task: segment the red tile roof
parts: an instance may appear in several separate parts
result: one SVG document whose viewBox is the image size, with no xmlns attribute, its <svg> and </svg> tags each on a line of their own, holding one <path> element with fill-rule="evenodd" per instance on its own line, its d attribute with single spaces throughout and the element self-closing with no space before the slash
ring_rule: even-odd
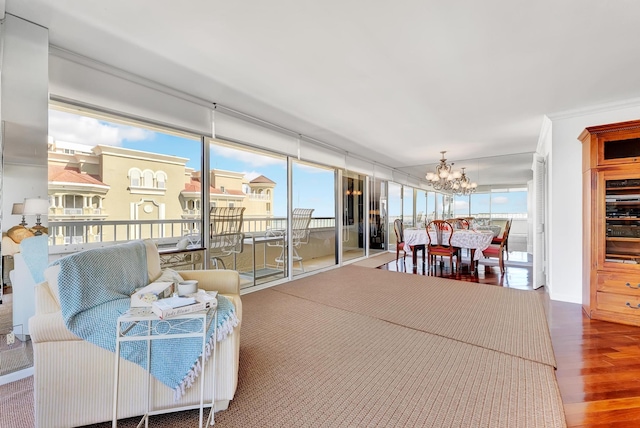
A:
<svg viewBox="0 0 640 428">
<path fill-rule="evenodd" d="M 186 182 L 184 191 L 189 192 L 200 192 L 202 185 L 199 179 L 197 179 L 191 178 L 189 183 L 187 183 Z M 216 193 L 217 188 L 216 190 L 212 187 L 210 187 L 210 193 Z M 222 192 L 217 191 L 220 193 Z"/>
<path fill-rule="evenodd" d="M 271 180 L 263 175 L 261 175 L 250 181 L 250 183 L 258 183 L 277 184 Z"/>
<path fill-rule="evenodd" d="M 189 183 L 185 184 L 185 192 L 200 192 L 201 187 L 201 183 L 199 179 L 191 178 Z M 226 194 L 230 195 L 243 196 L 246 194 L 239 190 L 226 189 L 226 192 L 223 193 L 220 189 L 212 187 L 209 188 L 211 194 L 221 195 Z"/>
<path fill-rule="evenodd" d="M 95 176 L 80 172 L 79 168 L 67 166 L 48 165 L 48 182 L 55 182 L 74 183 L 106 186 L 108 185 L 101 181 Z"/>
</svg>

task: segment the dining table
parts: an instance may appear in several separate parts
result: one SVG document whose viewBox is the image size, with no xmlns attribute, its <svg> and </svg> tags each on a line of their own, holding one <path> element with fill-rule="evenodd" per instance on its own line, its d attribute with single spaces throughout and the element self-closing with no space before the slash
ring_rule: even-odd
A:
<svg viewBox="0 0 640 428">
<path fill-rule="evenodd" d="M 497 237 L 500 233 L 502 229 L 502 227 L 501 226 L 493 225 L 480 225 L 475 227 L 475 230 L 488 230 L 493 232 L 494 237 Z"/>
<path fill-rule="evenodd" d="M 489 247 L 494 236 L 494 232 L 490 230 L 456 229 L 451 237 L 451 245 L 455 247 L 470 249 L 471 261 L 473 267 L 472 271 L 475 272 L 477 262 L 482 256 L 482 251 Z M 404 237 L 405 247 L 408 246 L 413 249 L 413 253 L 414 267 L 416 263 L 416 254 L 417 249 L 421 249 L 425 250 L 429 242 L 426 230 L 422 228 L 418 229 L 408 228 L 404 230 Z M 430 232 L 431 238 L 435 243 L 436 237 L 436 231 Z M 443 240 L 448 240 L 449 232 L 443 232 Z"/>
</svg>

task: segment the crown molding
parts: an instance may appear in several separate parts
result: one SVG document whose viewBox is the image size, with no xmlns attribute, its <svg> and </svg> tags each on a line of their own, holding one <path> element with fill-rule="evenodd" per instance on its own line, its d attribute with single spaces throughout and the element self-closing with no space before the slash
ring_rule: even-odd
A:
<svg viewBox="0 0 640 428">
<path fill-rule="evenodd" d="M 548 114 L 547 117 L 553 121 L 562 120 L 594 114 L 610 112 L 627 108 L 640 107 L 640 98 L 632 98 L 630 99 L 606 103 L 559 112 L 552 114 Z"/>
</svg>

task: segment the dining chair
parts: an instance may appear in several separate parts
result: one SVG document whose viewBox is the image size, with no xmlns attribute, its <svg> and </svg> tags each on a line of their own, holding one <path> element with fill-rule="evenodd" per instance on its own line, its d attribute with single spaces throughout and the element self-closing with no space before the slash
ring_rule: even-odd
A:
<svg viewBox="0 0 640 428">
<path fill-rule="evenodd" d="M 511 220 L 508 221 L 505 227 L 505 232 L 504 232 L 499 244 L 491 244 L 487 249 L 483 250 L 483 256 L 486 258 L 497 258 L 499 262 L 499 266 L 501 274 L 501 277 L 505 272 L 504 259 L 507 252 L 507 246 L 510 229 L 510 224 Z"/>
<path fill-rule="evenodd" d="M 242 252 L 244 243 L 243 222 L 243 214 L 246 207 L 212 207 L 210 210 L 210 247 L 211 264 L 217 269 L 220 262 L 224 270 L 226 268 L 223 257 L 231 255 L 235 255 Z"/>
<path fill-rule="evenodd" d="M 394 231 L 396 235 L 396 265 L 399 258 L 399 252 L 402 251 L 404 252 L 403 260 L 406 261 L 407 247 L 412 254 L 414 270 L 417 269 L 417 252 L 422 250 L 422 261 L 424 267 L 425 257 L 425 244 L 413 245 L 407 245 L 404 239 L 404 235 L 403 222 L 401 219 L 395 219 L 394 222 Z"/>
<path fill-rule="evenodd" d="M 395 219 L 394 222 L 394 230 L 396 237 L 396 265 L 398 261 L 400 251 L 404 252 L 403 258 L 406 259 L 406 252 L 404 239 L 403 222 L 401 219 Z"/>
<path fill-rule="evenodd" d="M 468 230 L 470 228 L 470 224 L 468 219 L 466 218 L 455 218 L 450 220 L 455 229 L 464 229 Z"/>
<path fill-rule="evenodd" d="M 508 219 L 505 225 L 505 227 L 502 236 L 493 238 L 491 243 L 496 245 L 500 245 L 504 240 L 505 242 L 505 247 L 504 247 L 507 254 L 507 259 L 508 257 L 508 243 L 506 239 L 507 236 L 509 235 L 512 222 L 512 219 Z"/>
<path fill-rule="evenodd" d="M 427 247 L 429 263 L 429 267 L 435 267 L 435 263 L 437 256 L 444 257 L 449 257 L 450 261 L 450 272 L 454 272 L 453 258 L 456 257 L 456 268 L 455 272 L 459 272 L 459 266 L 461 253 L 461 249 L 450 245 L 454 230 L 452 225 L 449 221 L 443 220 L 431 220 L 426 227 L 426 231 L 428 238 L 428 243 Z"/>
</svg>

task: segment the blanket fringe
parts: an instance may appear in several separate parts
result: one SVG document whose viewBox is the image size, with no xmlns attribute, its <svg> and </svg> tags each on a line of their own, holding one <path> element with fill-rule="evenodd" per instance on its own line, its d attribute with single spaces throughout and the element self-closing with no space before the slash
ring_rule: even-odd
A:
<svg viewBox="0 0 640 428">
<path fill-rule="evenodd" d="M 214 337 L 212 335 L 205 345 L 204 362 L 201 362 L 203 355 L 200 356 L 178 386 L 174 390 L 174 402 L 180 400 L 185 393 L 186 389 L 191 387 L 195 382 L 202 370 L 202 366 L 209 360 L 213 346 Z M 224 319 L 221 325 L 217 325 L 217 337 L 215 338 L 217 342 L 221 342 L 229 335 L 233 333 L 233 329 L 240 323 L 234 311 L 231 311 Z"/>
</svg>

